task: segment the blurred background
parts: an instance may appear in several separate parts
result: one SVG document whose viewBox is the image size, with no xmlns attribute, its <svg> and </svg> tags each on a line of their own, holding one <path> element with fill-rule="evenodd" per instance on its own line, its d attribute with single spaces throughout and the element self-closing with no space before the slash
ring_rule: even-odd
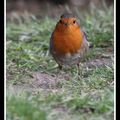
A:
<svg viewBox="0 0 120 120">
<path fill-rule="evenodd" d="M 41 18 L 42 17 L 48 16 L 52 17 L 56 17 L 57 16 L 65 11 L 70 11 L 76 13 L 79 11 L 81 12 L 86 11 L 88 12 L 90 8 L 96 6 L 98 8 L 104 7 L 102 6 L 104 5 L 108 5 L 105 7 L 108 7 L 115 2 L 113 1 L 115 0 L 9 0 L 5 1 L 7 2 L 7 10 L 6 8 L 7 14 L 7 18 L 11 18 L 11 17 L 15 16 L 15 13 L 19 15 L 21 15 L 27 12 L 30 14 L 32 14 L 36 15 L 36 16 Z"/>
</svg>

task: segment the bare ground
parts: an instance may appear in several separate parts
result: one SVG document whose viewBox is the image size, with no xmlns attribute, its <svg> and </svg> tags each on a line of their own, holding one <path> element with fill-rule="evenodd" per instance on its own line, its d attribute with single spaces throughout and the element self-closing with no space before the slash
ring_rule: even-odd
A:
<svg viewBox="0 0 120 120">
<path fill-rule="evenodd" d="M 16 94 L 23 91 L 28 91 L 33 93 L 33 94 L 39 91 L 39 90 L 43 90 L 44 92 L 44 89 L 47 93 L 48 91 L 53 92 L 57 92 L 55 93 L 59 92 L 59 93 L 63 91 L 64 90 L 59 87 L 58 86 L 60 82 L 60 81 L 65 82 L 70 79 L 70 75 L 69 71 L 66 75 L 66 73 L 63 69 L 60 74 L 58 73 L 59 74 L 54 73 L 56 74 L 50 74 L 43 72 L 36 72 L 34 71 L 30 73 L 30 76 L 26 76 L 25 78 L 21 78 L 20 83 L 14 84 L 9 86 L 9 83 L 7 86 L 12 92 Z M 114 61 L 113 60 L 113 50 L 111 50 L 107 49 L 106 52 L 102 53 L 101 53 L 96 54 L 98 55 L 95 59 L 91 59 L 87 61 L 82 63 L 82 68 L 80 69 L 93 69 L 97 67 L 106 66 L 112 66 Z M 13 78 L 13 76 L 8 73 L 7 74 L 7 80 L 9 80 Z M 112 85 L 113 85 L 113 83 L 109 83 Z M 58 70 L 58 68 L 55 69 Z"/>
</svg>

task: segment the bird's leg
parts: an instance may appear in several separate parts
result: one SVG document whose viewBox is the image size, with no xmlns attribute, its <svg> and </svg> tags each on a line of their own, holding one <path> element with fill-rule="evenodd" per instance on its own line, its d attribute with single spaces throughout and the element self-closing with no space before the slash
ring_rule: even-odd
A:
<svg viewBox="0 0 120 120">
<path fill-rule="evenodd" d="M 77 67 L 77 74 L 80 75 L 80 64 L 78 62 Z"/>
<path fill-rule="evenodd" d="M 62 65 L 59 64 L 58 66 L 61 71 L 62 69 Z"/>
<path fill-rule="evenodd" d="M 59 68 L 58 72 L 58 76 L 60 76 L 62 68 L 62 65 L 58 64 L 58 68 Z"/>
<path fill-rule="evenodd" d="M 80 64 L 78 62 L 77 67 L 77 73 L 80 78 L 82 78 L 82 72 L 80 68 Z"/>
<path fill-rule="evenodd" d="M 61 73 L 62 67 L 59 63 L 58 66 L 59 69 L 57 69 L 57 73 L 55 74 L 57 74 L 55 80 L 55 85 L 57 85 L 57 82 L 59 77 Z"/>
</svg>

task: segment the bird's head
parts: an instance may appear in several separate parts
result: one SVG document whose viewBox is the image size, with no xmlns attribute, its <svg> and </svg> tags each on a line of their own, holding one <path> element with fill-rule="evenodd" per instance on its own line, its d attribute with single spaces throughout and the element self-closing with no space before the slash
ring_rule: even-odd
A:
<svg viewBox="0 0 120 120">
<path fill-rule="evenodd" d="M 56 26 L 58 30 L 64 32 L 68 32 L 72 31 L 73 32 L 75 30 L 80 28 L 80 27 L 75 16 L 73 14 L 69 13 L 64 13 L 66 14 L 62 14 L 59 21 L 58 20 L 57 26 Z"/>
</svg>

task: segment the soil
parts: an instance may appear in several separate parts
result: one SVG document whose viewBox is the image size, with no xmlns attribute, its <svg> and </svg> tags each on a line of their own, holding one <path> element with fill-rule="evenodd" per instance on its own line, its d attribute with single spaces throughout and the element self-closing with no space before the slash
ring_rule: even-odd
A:
<svg viewBox="0 0 120 120">
<path fill-rule="evenodd" d="M 10 87 L 8 84 L 8 88 L 12 90 L 14 94 L 24 91 L 26 91 L 34 93 L 38 92 L 40 90 L 45 90 L 46 92 L 50 91 L 48 92 L 53 92 L 55 93 L 60 92 L 58 93 L 63 92 L 63 89 L 61 89 L 59 83 L 61 82 L 59 81 L 65 82 L 70 79 L 70 76 L 68 72 L 67 74 L 64 72 L 59 74 L 59 73 L 55 75 L 51 75 L 47 73 L 41 72 L 32 72 L 31 77 L 21 78 L 23 80 L 19 80 L 21 81 L 21 83 L 12 85 Z M 112 66 L 113 62 L 113 59 L 110 58 L 113 57 L 113 52 L 108 52 L 110 53 L 107 53 L 99 58 L 93 59 L 83 63 L 82 64 L 83 69 L 86 68 L 93 69 L 97 67 L 101 67 L 106 65 L 108 66 Z M 10 80 L 12 76 L 13 75 L 11 75 L 7 73 L 7 80 Z M 113 83 L 109 83 L 112 85 L 113 85 Z M 57 67 L 56 70 L 58 69 Z M 24 86 L 23 84 L 24 82 Z"/>
</svg>

